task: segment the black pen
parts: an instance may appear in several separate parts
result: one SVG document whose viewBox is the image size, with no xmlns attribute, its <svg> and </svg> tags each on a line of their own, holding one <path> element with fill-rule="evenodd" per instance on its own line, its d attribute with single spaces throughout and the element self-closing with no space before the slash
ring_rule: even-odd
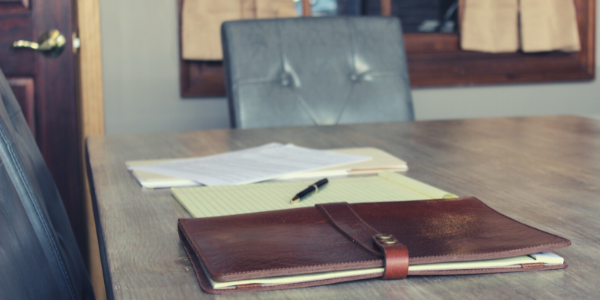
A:
<svg viewBox="0 0 600 300">
<path fill-rule="evenodd" d="M 318 193 L 319 187 L 320 187 L 328 183 L 328 180 L 329 179 L 325 178 L 318 181 L 300 192 L 293 197 L 290 202 L 291 204 L 295 204 L 299 202 L 301 198 L 314 191 L 316 195 L 317 191 Z"/>
</svg>

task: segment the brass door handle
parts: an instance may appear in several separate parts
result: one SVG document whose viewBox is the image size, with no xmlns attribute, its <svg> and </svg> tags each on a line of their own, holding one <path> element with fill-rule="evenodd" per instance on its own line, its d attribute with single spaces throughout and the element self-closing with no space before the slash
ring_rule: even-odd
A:
<svg viewBox="0 0 600 300">
<path fill-rule="evenodd" d="M 54 29 L 46 32 L 41 35 L 38 40 L 37 43 L 23 40 L 14 41 L 13 46 L 15 48 L 27 48 L 39 51 L 44 55 L 50 57 L 55 57 L 60 55 L 64 49 L 66 44 L 66 38 L 58 30 Z"/>
</svg>

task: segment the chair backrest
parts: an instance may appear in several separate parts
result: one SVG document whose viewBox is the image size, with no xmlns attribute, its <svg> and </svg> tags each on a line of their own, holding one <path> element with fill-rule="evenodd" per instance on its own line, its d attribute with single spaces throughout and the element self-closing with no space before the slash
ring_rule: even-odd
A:
<svg viewBox="0 0 600 300">
<path fill-rule="evenodd" d="M 0 293 L 0 299 L 94 299 L 93 289 L 87 273 L 63 204 L 54 182 L 30 131 L 19 106 L 2 72 L 0 71 Z"/>
<path fill-rule="evenodd" d="M 222 39 L 224 56 L 226 84 L 232 127 L 246 128 L 303 125 L 326 125 L 348 123 L 399 121 L 413 119 L 412 100 L 401 26 L 398 18 L 382 17 L 311 17 L 305 18 L 246 20 L 225 22 L 222 27 Z"/>
</svg>

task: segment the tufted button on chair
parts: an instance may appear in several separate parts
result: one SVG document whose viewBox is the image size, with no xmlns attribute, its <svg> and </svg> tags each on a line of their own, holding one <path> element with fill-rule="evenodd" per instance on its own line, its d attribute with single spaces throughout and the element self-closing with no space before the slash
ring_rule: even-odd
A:
<svg viewBox="0 0 600 300">
<path fill-rule="evenodd" d="M 17 102 L 2 72 L 0 70 L 0 299 L 94 299 L 93 290 L 61 199 L 50 173 L 40 153 Z"/>
<path fill-rule="evenodd" d="M 380 17 L 311 17 L 283 19 L 248 20 L 225 22 L 222 27 L 222 36 L 227 90 L 232 128 L 247 128 L 304 125 L 325 125 L 353 123 L 413 120 L 412 100 L 401 27 L 398 18 Z"/>
</svg>

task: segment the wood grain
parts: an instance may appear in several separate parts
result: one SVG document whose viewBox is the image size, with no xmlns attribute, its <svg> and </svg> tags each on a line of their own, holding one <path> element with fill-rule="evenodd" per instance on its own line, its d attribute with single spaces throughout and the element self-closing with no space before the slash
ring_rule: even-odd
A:
<svg viewBox="0 0 600 300">
<path fill-rule="evenodd" d="M 35 113 L 34 82 L 33 78 L 7 78 L 8 82 L 19 103 L 20 106 L 26 121 L 31 132 L 34 137 L 36 136 L 35 131 Z"/>
<path fill-rule="evenodd" d="M 0 0 L 0 9 L 2 10 L 6 10 L 10 9 L 12 11 L 23 11 L 28 9 L 29 7 L 29 0 Z"/>
<path fill-rule="evenodd" d="M 25 7 L 28 7 L 29 5 L 28 0 L 0 0 L 0 3 L 17 3 Z"/>
<path fill-rule="evenodd" d="M 87 245 L 89 250 L 86 262 L 97 300 L 106 299 L 105 289 L 98 243 L 89 187 L 85 167 L 84 140 L 91 135 L 103 135 L 105 131 L 104 120 L 102 63 L 99 3 L 98 0 L 78 0 L 74 2 L 77 20 L 75 25 L 82 45 L 76 55 L 77 65 L 78 102 L 79 106 L 80 157 L 82 164 L 82 189 L 85 213 L 85 219 L 87 231 Z"/>
<path fill-rule="evenodd" d="M 30 53 L 34 55 L 35 71 L 35 92 L 37 116 L 36 121 L 36 134 L 37 142 L 59 191 L 64 204 L 80 249 L 84 257 L 87 255 L 86 231 L 84 209 L 84 203 L 81 198 L 81 162 L 78 158 L 80 153 L 75 69 L 71 35 L 73 31 L 72 20 L 72 5 L 71 0 L 56 0 L 48 1 L 31 1 L 31 23 L 33 27 L 33 36 L 35 40 L 46 31 L 53 28 L 58 30 L 65 35 L 66 39 L 65 49 L 59 57 L 49 58 L 28 49 L 17 49 L 12 51 L 22 53 Z"/>
<path fill-rule="evenodd" d="M 20 3 L 14 2 L 0 2 L 0 38 L 0 68 L 6 76 L 19 77 L 25 77 L 30 75 L 35 72 L 36 53 L 32 51 L 19 51 L 11 47 L 15 40 L 37 40 L 37 36 L 34 36 L 32 20 L 32 12 Z"/>
<path fill-rule="evenodd" d="M 34 132 L 37 144 L 51 173 L 62 198 L 80 249 L 83 254 L 87 253 L 86 237 L 81 196 L 80 160 L 72 158 L 78 157 L 80 152 L 75 84 L 75 72 L 71 38 L 72 28 L 72 19 L 71 0 L 39 0 L 17 1 L 0 1 L 0 67 L 7 78 L 29 78 L 33 80 L 33 90 L 35 126 Z M 51 29 L 57 29 L 66 36 L 65 49 L 59 57 L 50 58 L 30 49 L 12 47 L 13 42 L 17 40 L 36 41 L 40 35 Z"/>
<path fill-rule="evenodd" d="M 255 299 L 366 299 L 394 298 L 451 299 L 525 299 L 591 299 L 599 295 L 600 262 L 597 258 L 597 250 L 600 246 L 600 195 L 600 121 L 571 116 L 553 116 L 367 124 L 355 125 L 290 127 L 269 129 L 217 130 L 193 132 L 91 137 L 87 144 L 94 208 L 99 228 L 101 251 L 109 295 L 117 299 L 211 299 L 216 297 L 202 292 L 177 236 L 176 220 L 190 216 L 166 190 L 142 190 L 123 164 L 128 160 L 189 157 L 207 155 L 275 142 L 287 142 L 319 149 L 368 146 L 380 148 L 407 161 L 410 168 L 407 175 L 461 196 L 476 196 L 494 209 L 524 223 L 570 239 L 572 246 L 555 251 L 564 257 L 570 266 L 566 270 L 484 275 L 413 277 L 393 281 L 371 280 L 320 287 L 280 291 L 232 295 L 218 298 Z"/>
</svg>

